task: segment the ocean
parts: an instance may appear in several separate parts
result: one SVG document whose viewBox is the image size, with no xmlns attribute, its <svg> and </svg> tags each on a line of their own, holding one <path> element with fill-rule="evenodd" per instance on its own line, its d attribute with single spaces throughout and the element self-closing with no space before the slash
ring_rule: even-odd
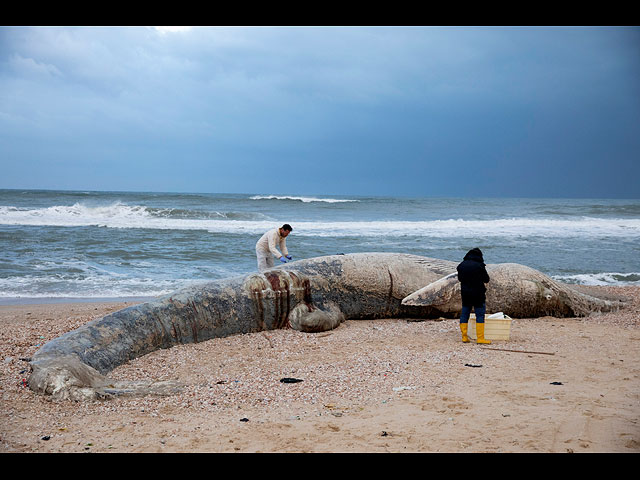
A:
<svg viewBox="0 0 640 480">
<path fill-rule="evenodd" d="M 188 285 L 256 271 L 255 243 L 266 230 L 288 222 L 294 228 L 286 243 L 295 260 L 340 253 L 371 252 L 398 252 L 459 261 L 470 248 L 480 247 L 487 263 L 511 262 L 525 264 L 563 282 L 591 285 L 640 285 L 640 199 L 412 198 L 395 197 L 250 194 L 213 194 L 22 190 L 0 190 L 0 304 L 46 301 L 148 298 L 163 295 Z"/>
</svg>

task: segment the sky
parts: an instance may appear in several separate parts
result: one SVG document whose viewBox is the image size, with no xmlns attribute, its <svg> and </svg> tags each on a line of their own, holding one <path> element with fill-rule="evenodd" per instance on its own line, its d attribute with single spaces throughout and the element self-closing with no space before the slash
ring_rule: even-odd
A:
<svg viewBox="0 0 640 480">
<path fill-rule="evenodd" d="M 640 27 L 382 27 L 4 27 L 0 28 L 0 188 L 221 193 L 416 196 L 640 198 Z"/>
</svg>

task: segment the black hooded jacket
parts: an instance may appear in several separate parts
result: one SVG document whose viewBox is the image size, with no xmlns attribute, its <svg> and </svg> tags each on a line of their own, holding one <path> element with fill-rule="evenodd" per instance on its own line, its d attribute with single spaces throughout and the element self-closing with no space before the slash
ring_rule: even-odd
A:
<svg viewBox="0 0 640 480">
<path fill-rule="evenodd" d="M 466 306 L 479 306 L 485 304 L 485 294 L 486 290 L 485 283 L 489 283 L 490 279 L 485 267 L 482 253 L 479 248 L 472 248 L 465 256 L 462 262 L 457 266 L 458 279 L 461 283 L 461 288 L 462 304 Z"/>
</svg>

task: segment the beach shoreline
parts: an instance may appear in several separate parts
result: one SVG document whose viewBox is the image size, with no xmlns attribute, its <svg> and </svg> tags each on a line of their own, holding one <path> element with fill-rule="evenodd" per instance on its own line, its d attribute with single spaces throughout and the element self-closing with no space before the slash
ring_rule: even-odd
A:
<svg viewBox="0 0 640 480">
<path fill-rule="evenodd" d="M 122 304 L 139 303 L 150 301 L 157 297 L 139 296 L 133 296 L 129 297 L 14 297 L 0 298 L 0 306 L 16 306 L 39 305 L 64 304 L 68 304 L 89 303 L 93 304 L 116 303 Z"/>
<path fill-rule="evenodd" d="M 0 452 L 501 452 L 584 453 L 605 452 L 636 453 L 640 451 L 640 374 L 638 344 L 640 337 L 640 286 L 583 288 L 604 296 L 629 298 L 629 305 L 621 311 L 580 318 L 513 319 L 510 339 L 487 346 L 461 343 L 457 319 L 415 321 L 406 319 L 349 320 L 333 331 L 316 334 L 279 330 L 240 335 L 157 351 L 116 368 L 108 376 L 118 381 L 179 380 L 183 385 L 182 392 L 169 396 L 119 397 L 109 400 L 82 403 L 54 401 L 23 386 L 29 372 L 27 360 L 42 344 L 93 319 L 139 302 L 135 299 L 0 304 Z M 282 383 L 282 378 L 296 378 L 300 382 Z"/>
</svg>

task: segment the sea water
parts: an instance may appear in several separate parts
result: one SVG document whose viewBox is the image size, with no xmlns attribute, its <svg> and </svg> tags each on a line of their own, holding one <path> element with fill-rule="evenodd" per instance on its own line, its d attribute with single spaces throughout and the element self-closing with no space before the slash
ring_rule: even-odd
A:
<svg viewBox="0 0 640 480">
<path fill-rule="evenodd" d="M 286 243 L 295 260 L 341 253 L 370 252 L 390 252 L 414 254 L 459 262 L 470 248 L 480 247 L 487 263 L 513 262 L 527 265 L 563 282 L 596 285 L 640 285 L 640 200 L 582 199 L 432 198 L 257 194 L 214 194 L 15 190 L 0 190 L 0 304 L 33 299 L 81 299 L 155 297 L 197 283 L 256 271 L 255 243 L 264 232 L 288 222 L 294 228 Z"/>
</svg>

